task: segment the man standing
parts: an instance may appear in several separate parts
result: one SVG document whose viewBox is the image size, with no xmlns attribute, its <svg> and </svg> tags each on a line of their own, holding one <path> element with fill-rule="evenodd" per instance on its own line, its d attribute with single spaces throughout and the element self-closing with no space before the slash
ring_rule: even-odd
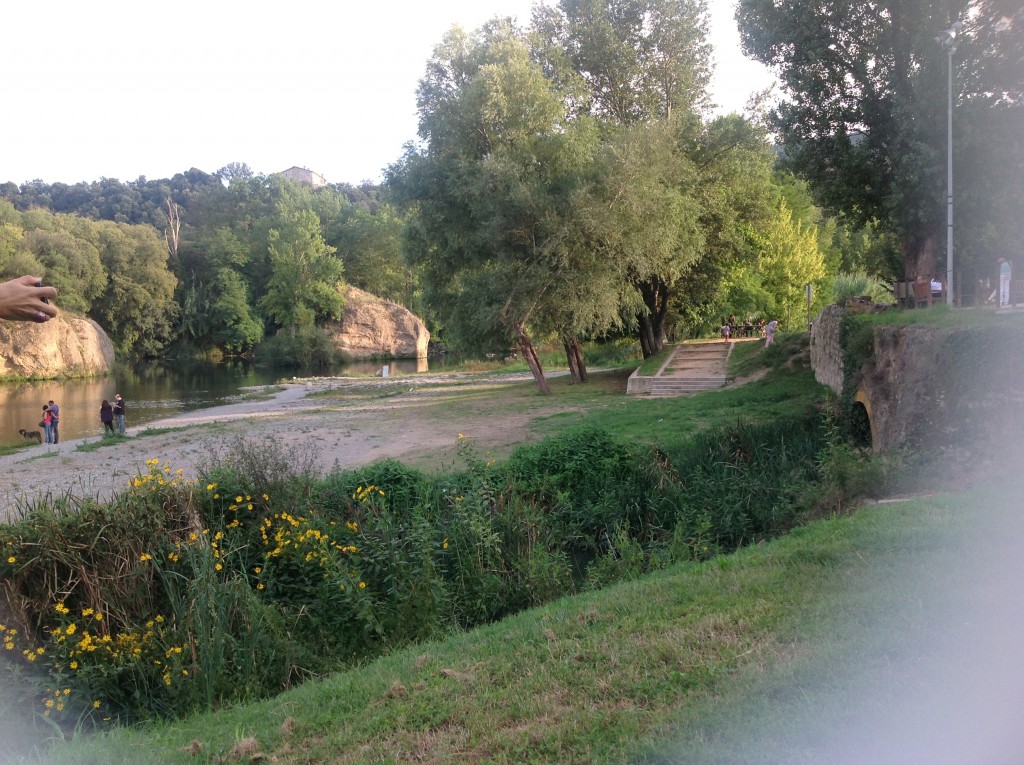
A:
<svg viewBox="0 0 1024 765">
<path fill-rule="evenodd" d="M 774 343 L 774 336 L 778 323 L 774 318 L 773 320 L 769 321 L 765 329 L 766 337 L 765 348 Z"/>
<path fill-rule="evenodd" d="M 59 443 L 59 406 L 51 399 L 48 403 L 48 408 L 51 418 L 52 443 L 55 444 Z"/>
<path fill-rule="evenodd" d="M 999 258 L 998 261 L 1000 269 L 999 274 L 999 306 L 1004 307 L 1008 306 L 1009 302 L 1011 278 L 1011 264 L 1004 258 Z"/>
<path fill-rule="evenodd" d="M 119 436 L 125 436 L 125 410 L 126 404 L 119 393 L 115 395 L 115 399 L 113 403 L 113 413 L 116 419 Z"/>
</svg>

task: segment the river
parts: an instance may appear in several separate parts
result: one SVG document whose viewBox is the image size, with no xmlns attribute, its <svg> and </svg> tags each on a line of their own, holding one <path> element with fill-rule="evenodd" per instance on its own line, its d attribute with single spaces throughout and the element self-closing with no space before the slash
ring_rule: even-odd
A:
<svg viewBox="0 0 1024 765">
<path fill-rule="evenodd" d="M 261 367 L 238 361 L 217 364 L 200 362 L 177 363 L 155 362 L 132 367 L 120 366 L 110 376 L 85 379 L 0 383 L 0 443 L 20 442 L 19 429 L 38 431 L 43 405 L 52 400 L 60 406 L 60 438 L 64 440 L 103 435 L 98 411 L 102 400 L 112 401 L 118 392 L 126 402 L 126 423 L 129 431 L 136 431 L 149 423 L 185 412 L 238 402 L 253 387 L 271 385 L 291 378 L 297 372 Z M 426 360 L 399 360 L 388 362 L 356 362 L 331 371 L 330 375 L 372 375 L 380 371 L 383 363 L 387 363 L 392 373 L 405 374 L 428 371 Z"/>
</svg>

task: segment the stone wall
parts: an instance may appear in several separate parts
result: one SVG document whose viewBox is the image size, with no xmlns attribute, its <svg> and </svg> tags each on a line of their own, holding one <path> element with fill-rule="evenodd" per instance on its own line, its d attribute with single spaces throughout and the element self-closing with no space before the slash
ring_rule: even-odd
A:
<svg viewBox="0 0 1024 765">
<path fill-rule="evenodd" d="M 825 308 L 813 322 L 811 329 L 811 340 L 810 353 L 812 367 L 817 381 L 829 387 L 838 394 L 842 394 L 843 378 L 843 354 L 840 342 L 840 325 L 846 310 L 836 304 Z"/>
<path fill-rule="evenodd" d="M 43 324 L 0 321 L 0 377 L 38 378 L 49 379 L 67 376 L 94 376 L 108 374 L 114 365 L 114 349 L 111 340 L 100 326 L 90 319 L 63 313 Z"/>
<path fill-rule="evenodd" d="M 979 324 L 959 326 L 884 324 L 872 328 L 871 357 L 850 378 L 855 389 L 848 393 L 866 409 L 870 420 L 873 448 L 879 452 L 902 446 L 945 449 L 983 442 L 995 444 L 1007 439 L 1018 440 L 1024 424 L 1024 322 L 990 326 Z M 843 355 L 839 343 L 839 326 L 846 309 L 831 306 L 816 318 L 812 330 L 811 360 L 816 380 L 843 394 Z"/>
</svg>

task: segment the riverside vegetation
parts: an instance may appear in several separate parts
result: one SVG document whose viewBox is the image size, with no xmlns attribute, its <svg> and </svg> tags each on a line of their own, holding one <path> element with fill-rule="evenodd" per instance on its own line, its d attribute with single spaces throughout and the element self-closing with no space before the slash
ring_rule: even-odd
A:
<svg viewBox="0 0 1024 765">
<path fill-rule="evenodd" d="M 365 672 L 407 647 L 453 635 L 456 642 L 476 641 L 468 631 L 509 617 L 580 592 L 581 602 L 608 603 L 604 587 L 689 563 L 719 559 L 743 547 L 779 536 L 811 519 L 843 509 L 856 497 L 886 488 L 887 466 L 840 441 L 830 415 L 835 407 L 806 367 L 806 339 L 793 336 L 768 350 L 746 343 L 734 355 L 738 370 L 773 365 L 770 375 L 745 387 L 684 399 L 632 400 L 613 412 L 591 412 L 577 424 L 497 460 L 475 451 L 471 434 L 459 438 L 459 465 L 427 474 L 390 460 L 316 476 L 293 455 L 239 441 L 192 483 L 155 457 L 125 492 L 107 503 L 66 497 L 39 504 L 0 533 L 4 641 L 6 704 L 32 706 L 36 725 L 56 739 L 87 747 L 99 727 L 189 716 L 263 698 L 329 673 Z M 720 668 L 734 661 L 733 649 L 711 646 L 698 671 L 677 673 L 654 696 L 715 683 Z M 448 678 L 465 685 L 474 672 L 454 659 Z M 445 724 L 430 709 L 414 705 L 426 728 Z M 662 426 L 673 419 L 704 424 L 696 432 Z M 571 662 L 602 662 L 593 648 Z M 406 699 L 410 689 L 396 686 L 384 698 Z M 573 629 L 587 631 L 586 608 Z M 345 702 L 358 708 L 364 689 Z"/>
</svg>

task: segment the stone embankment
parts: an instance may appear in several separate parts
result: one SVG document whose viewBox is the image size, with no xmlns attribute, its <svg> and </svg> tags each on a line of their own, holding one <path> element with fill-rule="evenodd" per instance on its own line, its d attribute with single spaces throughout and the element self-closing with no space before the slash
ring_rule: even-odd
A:
<svg viewBox="0 0 1024 765">
<path fill-rule="evenodd" d="M 946 327 L 938 323 L 907 324 L 903 323 L 879 324 L 871 328 L 870 349 L 859 369 L 846 370 L 840 328 L 847 309 L 831 305 L 814 320 L 811 336 L 811 362 L 817 380 L 863 408 L 870 422 L 872 445 L 876 451 L 886 451 L 898 446 L 955 449 L 982 442 L 994 444 L 1019 438 L 1024 425 L 1024 324 L 1011 317 L 1003 323 L 987 323 L 980 314 L 977 322 Z"/>
</svg>

